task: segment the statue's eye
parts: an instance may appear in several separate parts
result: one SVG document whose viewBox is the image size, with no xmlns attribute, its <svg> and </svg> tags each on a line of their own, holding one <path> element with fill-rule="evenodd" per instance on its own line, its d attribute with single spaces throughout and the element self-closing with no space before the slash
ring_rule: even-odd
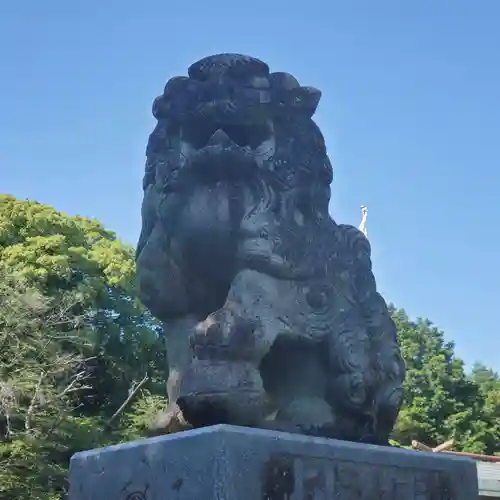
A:
<svg viewBox="0 0 500 500">
<path fill-rule="evenodd" d="M 216 132 L 218 128 L 216 124 L 208 121 L 196 120 L 192 120 L 191 122 L 184 125 L 181 130 L 181 139 L 191 144 L 195 149 L 200 149 L 206 145 L 212 135 Z"/>
<path fill-rule="evenodd" d="M 325 287 L 319 286 L 311 286 L 306 292 L 306 300 L 310 307 L 314 309 L 319 309 L 323 308 L 327 305 L 329 296 L 328 292 Z"/>
</svg>

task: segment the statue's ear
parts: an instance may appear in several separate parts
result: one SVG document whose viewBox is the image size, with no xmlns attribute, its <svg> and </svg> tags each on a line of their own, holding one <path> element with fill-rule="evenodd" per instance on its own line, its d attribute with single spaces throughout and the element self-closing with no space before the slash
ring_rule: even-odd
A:
<svg viewBox="0 0 500 500">
<path fill-rule="evenodd" d="M 290 74 L 282 72 L 277 72 L 269 74 L 269 80 L 275 106 L 282 112 L 290 111 L 293 113 L 295 112 L 312 117 L 316 110 L 321 97 L 321 92 L 317 89 L 313 87 L 304 87 L 300 86 L 298 81 Z"/>
<path fill-rule="evenodd" d="M 274 93 L 274 102 L 281 113 L 287 113 L 298 114 L 310 118 L 314 115 L 321 97 L 321 92 L 313 87 L 299 87 L 291 89 L 278 91 Z"/>
<path fill-rule="evenodd" d="M 153 116 L 158 120 L 167 118 L 168 112 L 168 105 L 165 100 L 163 95 L 158 97 L 153 101 L 152 112 Z"/>
<path fill-rule="evenodd" d="M 318 105 L 321 98 L 321 91 L 313 87 L 301 87 L 295 90 L 297 94 L 296 98 L 296 102 L 293 106 L 297 108 L 308 115 L 308 117 L 312 117 L 316 111 Z"/>
</svg>

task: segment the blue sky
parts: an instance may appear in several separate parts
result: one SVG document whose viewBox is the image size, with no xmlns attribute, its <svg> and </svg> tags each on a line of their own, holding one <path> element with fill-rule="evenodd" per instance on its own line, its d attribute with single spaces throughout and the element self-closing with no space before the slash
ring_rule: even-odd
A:
<svg viewBox="0 0 500 500">
<path fill-rule="evenodd" d="M 496 314 L 500 307 L 499 221 L 500 155 L 500 1 L 496 0 L 379 0 L 237 1 L 185 2 L 115 0 L 82 2 L 19 0 L 3 2 L 0 11 L 0 191 L 48 203 L 65 212 L 96 217 L 126 241 L 135 243 L 140 227 L 141 182 L 147 136 L 155 124 L 150 112 L 153 98 L 161 92 L 168 77 L 185 74 L 189 63 L 215 52 L 242 52 L 264 59 L 274 71 L 292 72 L 302 84 L 320 88 L 324 92 L 316 118 L 324 133 L 335 172 L 331 211 L 337 222 L 359 224 L 361 203 L 369 206 L 368 228 L 380 291 L 412 316 L 429 316 L 457 346 L 457 353 L 469 363 L 480 360 L 500 370 L 500 334 Z"/>
</svg>

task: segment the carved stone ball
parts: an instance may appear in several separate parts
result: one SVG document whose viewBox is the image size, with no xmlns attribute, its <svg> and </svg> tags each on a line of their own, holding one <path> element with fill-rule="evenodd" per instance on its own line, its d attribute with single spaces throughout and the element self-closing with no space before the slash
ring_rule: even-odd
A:
<svg viewBox="0 0 500 500">
<path fill-rule="evenodd" d="M 252 426 L 261 421 L 263 416 L 265 396 L 265 392 L 259 370 L 250 362 L 237 362 L 222 360 L 202 360 L 194 359 L 183 379 L 177 404 L 182 411 L 185 418 L 195 427 L 210 425 L 218 423 L 230 423 L 234 425 Z"/>
</svg>

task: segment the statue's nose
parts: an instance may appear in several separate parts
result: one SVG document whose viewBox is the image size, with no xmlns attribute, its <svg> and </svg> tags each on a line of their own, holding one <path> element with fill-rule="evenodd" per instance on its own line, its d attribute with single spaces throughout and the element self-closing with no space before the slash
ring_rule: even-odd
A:
<svg viewBox="0 0 500 500">
<path fill-rule="evenodd" d="M 224 130 L 220 129 L 218 129 L 210 138 L 207 144 L 207 145 L 211 146 L 216 145 L 224 146 L 228 146 L 233 143 L 232 142 L 230 138 Z"/>
</svg>

